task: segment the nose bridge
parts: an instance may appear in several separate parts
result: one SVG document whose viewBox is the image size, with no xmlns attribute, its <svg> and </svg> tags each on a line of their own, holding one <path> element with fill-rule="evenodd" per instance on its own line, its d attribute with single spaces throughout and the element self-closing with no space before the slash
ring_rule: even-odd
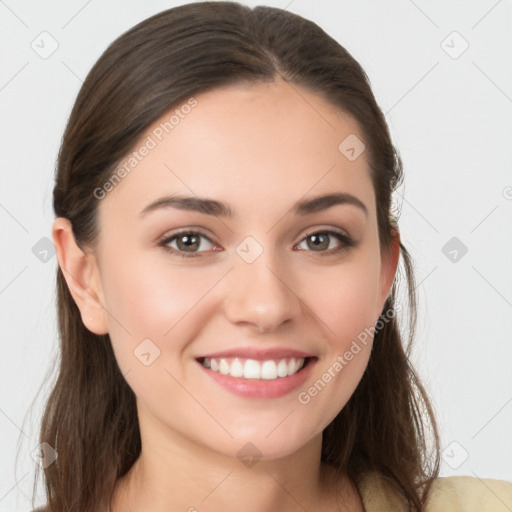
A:
<svg viewBox="0 0 512 512">
<path fill-rule="evenodd" d="M 275 250 L 270 247 L 264 247 L 252 237 L 248 237 L 237 246 L 233 261 L 234 267 L 229 277 L 229 285 L 226 293 L 225 312 L 230 321 L 234 323 L 249 323 L 257 326 L 259 330 L 272 330 L 288 320 L 295 318 L 301 311 L 299 298 L 288 283 L 290 276 L 276 256 Z"/>
</svg>

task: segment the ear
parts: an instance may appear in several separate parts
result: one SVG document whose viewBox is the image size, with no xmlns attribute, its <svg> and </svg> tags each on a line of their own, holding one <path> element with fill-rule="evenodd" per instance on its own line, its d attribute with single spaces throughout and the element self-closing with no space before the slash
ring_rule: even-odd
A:
<svg viewBox="0 0 512 512">
<path fill-rule="evenodd" d="M 53 223 L 52 236 L 56 248 L 58 263 L 63 274 L 71 294 L 80 311 L 82 320 L 86 328 L 93 333 L 100 335 L 108 333 L 107 313 L 103 305 L 104 301 L 100 275 L 95 257 L 91 254 L 85 254 L 76 242 L 72 230 L 72 225 L 68 219 L 57 217 Z"/>
<path fill-rule="evenodd" d="M 381 260 L 380 289 L 380 312 L 382 312 L 387 299 L 391 291 L 399 260 L 400 252 L 400 235 L 398 226 L 396 223 L 392 223 L 392 238 L 388 250 L 382 253 Z"/>
</svg>

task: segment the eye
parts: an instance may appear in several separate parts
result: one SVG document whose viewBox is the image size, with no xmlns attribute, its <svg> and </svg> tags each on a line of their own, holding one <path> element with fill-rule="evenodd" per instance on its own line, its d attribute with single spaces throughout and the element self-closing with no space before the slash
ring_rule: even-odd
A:
<svg viewBox="0 0 512 512">
<path fill-rule="evenodd" d="M 194 231 L 181 231 L 165 238 L 157 244 L 166 250 L 180 257 L 190 257 L 201 256 L 198 253 L 210 250 L 213 247 L 217 247 L 210 239 L 200 232 Z M 201 241 L 206 239 L 206 244 Z M 198 251 L 201 246 L 202 250 Z M 176 244 L 173 248 L 172 244 Z"/>
<path fill-rule="evenodd" d="M 327 255 L 340 253 L 347 250 L 355 245 L 354 241 L 347 235 L 331 230 L 323 230 L 306 234 L 297 247 L 306 242 L 306 249 L 312 250 L 312 252 L 318 252 Z M 333 248 L 332 245 L 333 238 L 338 240 L 338 246 Z M 303 248 L 299 250 L 305 250 Z"/>
<path fill-rule="evenodd" d="M 200 257 L 202 252 L 215 251 L 220 250 L 218 245 L 214 244 L 207 236 L 198 231 L 184 230 L 166 237 L 159 241 L 158 245 L 170 253 L 179 257 Z M 348 250 L 357 244 L 348 236 L 342 233 L 332 230 L 322 230 L 309 233 L 305 236 L 297 246 L 301 250 L 307 250 L 318 253 L 325 256 L 337 254 Z M 333 240 L 337 240 L 338 244 L 333 247 Z M 306 242 L 306 247 L 299 247 Z"/>
</svg>

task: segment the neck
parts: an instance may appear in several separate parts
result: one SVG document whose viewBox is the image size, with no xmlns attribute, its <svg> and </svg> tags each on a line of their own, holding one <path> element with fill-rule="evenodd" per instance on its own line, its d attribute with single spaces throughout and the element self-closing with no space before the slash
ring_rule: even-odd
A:
<svg viewBox="0 0 512 512">
<path fill-rule="evenodd" d="M 272 460 L 242 459 L 214 452 L 209 448 L 173 432 L 157 432 L 151 428 L 151 435 L 145 435 L 141 424 L 142 449 L 140 456 L 127 474 L 117 481 L 111 501 L 111 512 L 127 512 L 131 510 L 151 510 L 155 512 L 174 510 L 196 512 L 241 509 L 247 512 L 314 510 L 337 510 L 336 500 L 348 504 L 357 493 L 347 478 L 339 482 L 333 469 L 321 464 L 321 435 L 314 438 L 299 450 L 287 456 Z"/>
</svg>

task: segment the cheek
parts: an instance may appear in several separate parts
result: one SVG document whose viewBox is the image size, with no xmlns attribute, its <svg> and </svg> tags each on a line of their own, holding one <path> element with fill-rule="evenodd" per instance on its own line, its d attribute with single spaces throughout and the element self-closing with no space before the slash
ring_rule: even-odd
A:
<svg viewBox="0 0 512 512">
<path fill-rule="evenodd" d="M 312 277 L 308 278 L 304 285 L 303 296 L 306 303 L 320 320 L 332 348 L 341 351 L 345 351 L 345 346 L 360 333 L 373 326 L 377 320 L 379 314 L 377 310 L 379 283 L 379 265 L 375 259 L 361 257 L 356 261 L 321 271 L 316 271 Z"/>
<path fill-rule="evenodd" d="M 193 309 L 217 279 L 212 273 L 199 268 L 183 268 L 163 262 L 131 258 L 125 258 L 107 266 L 104 279 L 104 295 L 106 304 L 113 316 L 126 327 L 126 329 L 140 337 L 154 335 L 160 337 L 172 328 L 175 323 Z"/>
<path fill-rule="evenodd" d="M 211 270 L 207 271 L 198 267 L 180 268 L 158 258 L 154 261 L 127 257 L 105 265 L 104 294 L 105 305 L 109 312 L 109 333 L 117 363 L 127 382 L 139 399 L 157 413 L 165 397 L 173 396 L 173 407 L 190 408 L 190 398 L 177 382 L 186 382 L 188 365 L 184 364 L 190 357 L 191 340 L 195 340 L 206 321 L 208 301 L 204 297 L 222 275 Z"/>
<path fill-rule="evenodd" d="M 356 263 L 343 265 L 329 272 L 317 272 L 314 279 L 309 279 L 304 289 L 310 291 L 303 294 L 310 299 L 307 303 L 323 327 L 324 339 L 324 356 L 317 364 L 314 381 L 300 391 L 297 397 L 299 403 L 315 421 L 314 428 L 323 429 L 335 417 L 348 401 L 359 383 L 366 368 L 371 353 L 374 327 L 379 315 L 376 308 L 378 289 L 378 276 L 379 266 L 375 259 L 361 257 Z"/>
<path fill-rule="evenodd" d="M 171 347 L 175 357 L 193 334 L 181 332 L 186 324 L 190 328 L 189 318 L 201 310 L 197 306 L 218 278 L 210 272 L 207 276 L 201 269 L 189 268 L 185 270 L 162 262 L 152 264 L 147 260 L 125 257 L 105 264 L 102 278 L 105 307 L 108 313 L 109 332 L 120 366 L 128 366 L 132 363 L 133 352 L 144 339 L 151 339 L 163 353 Z"/>
</svg>

